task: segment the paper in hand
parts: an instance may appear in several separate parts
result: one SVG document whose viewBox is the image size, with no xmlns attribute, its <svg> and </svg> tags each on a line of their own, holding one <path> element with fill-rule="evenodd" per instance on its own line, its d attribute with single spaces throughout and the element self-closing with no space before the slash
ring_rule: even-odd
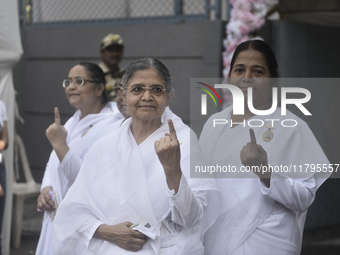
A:
<svg viewBox="0 0 340 255">
<path fill-rule="evenodd" d="M 50 211 L 50 216 L 52 221 L 54 220 L 56 213 L 56 212 L 58 208 L 60 203 L 57 191 L 49 191 L 49 195 L 53 202 L 54 202 L 55 208 L 51 213 Z"/>
<path fill-rule="evenodd" d="M 146 219 L 142 218 L 136 223 L 134 224 L 129 228 L 131 228 L 138 231 L 147 236 L 153 240 L 155 240 L 158 236 L 154 229 L 151 225 Z"/>
</svg>

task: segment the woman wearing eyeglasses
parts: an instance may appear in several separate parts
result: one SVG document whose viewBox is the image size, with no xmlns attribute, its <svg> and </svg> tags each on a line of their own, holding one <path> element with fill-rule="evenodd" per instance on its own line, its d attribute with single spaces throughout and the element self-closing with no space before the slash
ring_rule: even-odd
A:
<svg viewBox="0 0 340 255">
<path fill-rule="evenodd" d="M 126 119 L 116 134 L 112 132 L 101 139 L 92 147 L 85 160 L 77 179 L 59 208 L 55 223 L 55 254 L 102 254 L 131 254 L 138 251 L 138 254 L 184 254 L 201 255 L 205 252 L 201 240 L 202 234 L 213 223 L 217 216 L 220 194 L 216 188 L 214 180 L 200 178 L 194 179 L 190 178 L 190 162 L 202 159 L 197 139 L 179 117 L 172 113 L 168 106 L 173 93 L 168 69 L 158 59 L 147 58 L 136 61 L 127 66 L 122 82 L 123 87 L 120 92 L 131 118 Z"/>
<path fill-rule="evenodd" d="M 37 204 L 38 210 L 45 211 L 41 233 L 37 249 L 36 254 L 40 255 L 53 254 L 53 221 L 56 213 L 58 202 L 60 203 L 77 177 L 79 171 L 83 160 L 88 151 L 99 138 L 107 133 L 118 129 L 123 119 L 123 117 L 114 102 L 108 102 L 105 92 L 105 78 L 101 69 L 95 64 L 86 62 L 82 62 L 71 69 L 67 78 L 63 81 L 63 85 L 67 99 L 71 105 L 78 109 L 72 117 L 66 122 L 64 126 L 60 124 L 60 117 L 58 108 L 54 109 L 55 122 L 46 129 L 46 135 L 53 148 L 51 155 L 47 164 L 41 188 L 41 193 L 37 200 Z"/>
</svg>

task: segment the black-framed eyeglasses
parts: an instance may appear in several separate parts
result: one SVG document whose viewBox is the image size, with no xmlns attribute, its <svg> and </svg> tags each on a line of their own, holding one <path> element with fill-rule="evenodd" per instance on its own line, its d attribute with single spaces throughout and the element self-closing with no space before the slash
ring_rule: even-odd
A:
<svg viewBox="0 0 340 255">
<path fill-rule="evenodd" d="M 87 80 L 82 77 L 76 77 L 73 81 L 76 85 L 80 87 L 80 86 L 84 85 L 85 81 L 90 82 L 94 82 L 96 81 L 88 80 Z M 65 89 L 71 85 L 72 83 L 72 79 L 68 78 L 64 80 L 62 84 Z"/>
</svg>

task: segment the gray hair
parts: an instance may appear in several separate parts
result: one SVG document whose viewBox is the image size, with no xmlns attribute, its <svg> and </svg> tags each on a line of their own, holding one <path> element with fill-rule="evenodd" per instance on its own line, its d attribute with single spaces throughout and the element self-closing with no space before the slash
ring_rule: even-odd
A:
<svg viewBox="0 0 340 255">
<path fill-rule="evenodd" d="M 156 70 L 163 80 L 166 86 L 168 96 L 170 95 L 171 87 L 171 80 L 169 71 L 165 65 L 160 61 L 158 59 L 147 57 L 149 58 L 144 58 L 137 60 L 126 66 L 126 69 L 123 77 L 121 82 L 123 88 L 125 91 L 127 87 L 130 80 L 134 75 L 137 71 L 152 69 Z"/>
</svg>

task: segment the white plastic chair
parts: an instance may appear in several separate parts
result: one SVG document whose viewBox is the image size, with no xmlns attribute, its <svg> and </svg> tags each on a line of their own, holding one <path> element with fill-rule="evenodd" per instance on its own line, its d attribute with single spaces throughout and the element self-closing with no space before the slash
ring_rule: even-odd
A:
<svg viewBox="0 0 340 255">
<path fill-rule="evenodd" d="M 14 249 L 19 249 L 21 244 L 21 237 L 23 221 L 24 205 L 26 199 L 34 197 L 37 198 L 40 193 L 40 189 L 41 185 L 35 182 L 32 176 L 31 171 L 27 157 L 25 147 L 21 138 L 17 133 L 14 141 L 14 168 L 13 189 L 13 202 L 12 225 L 12 245 Z M 26 182 L 17 182 L 19 171 L 20 161 L 22 166 L 24 175 Z"/>
</svg>

